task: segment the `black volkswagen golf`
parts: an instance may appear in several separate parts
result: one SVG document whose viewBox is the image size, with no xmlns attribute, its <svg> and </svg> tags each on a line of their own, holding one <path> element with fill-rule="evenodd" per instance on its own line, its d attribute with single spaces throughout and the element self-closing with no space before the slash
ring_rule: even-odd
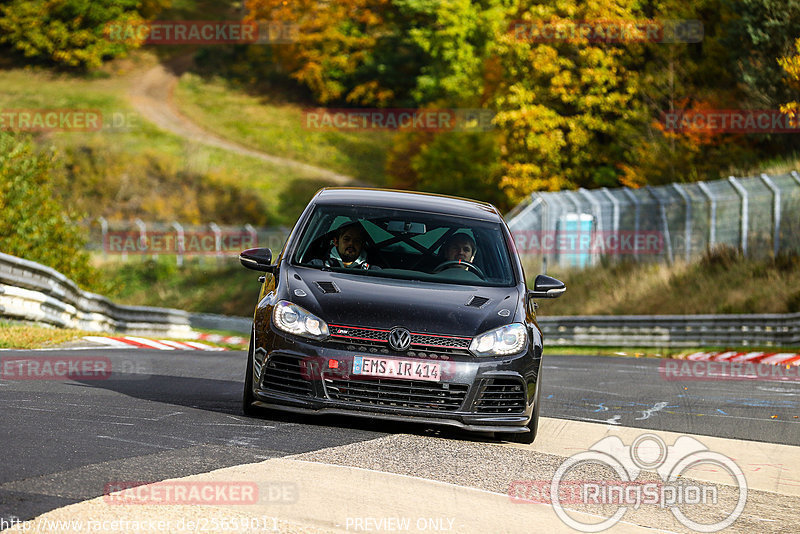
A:
<svg viewBox="0 0 800 534">
<path fill-rule="evenodd" d="M 563 282 L 539 274 L 532 290 L 527 289 L 523 269 L 509 231 L 496 207 L 486 203 L 432 194 L 370 189 L 330 188 L 318 192 L 301 215 L 275 262 L 269 249 L 249 249 L 239 255 L 244 267 L 265 272 L 253 323 L 243 395 L 243 412 L 253 414 L 256 407 L 311 413 L 344 414 L 427 423 L 453 425 L 467 430 L 506 433 L 506 439 L 531 443 L 536 434 L 540 407 L 542 356 L 542 335 L 536 323 L 532 298 L 554 298 L 566 291 Z"/>
</svg>

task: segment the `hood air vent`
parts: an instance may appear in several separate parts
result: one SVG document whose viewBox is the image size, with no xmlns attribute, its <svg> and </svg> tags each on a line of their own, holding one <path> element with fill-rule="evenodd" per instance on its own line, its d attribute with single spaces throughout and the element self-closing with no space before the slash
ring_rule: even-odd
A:
<svg viewBox="0 0 800 534">
<path fill-rule="evenodd" d="M 466 305 L 470 307 L 474 307 L 479 308 L 483 307 L 490 299 L 485 297 L 475 295 L 469 300 Z"/>
<path fill-rule="evenodd" d="M 339 289 L 333 282 L 327 281 L 319 281 L 314 283 L 320 288 L 323 293 L 338 293 Z"/>
</svg>

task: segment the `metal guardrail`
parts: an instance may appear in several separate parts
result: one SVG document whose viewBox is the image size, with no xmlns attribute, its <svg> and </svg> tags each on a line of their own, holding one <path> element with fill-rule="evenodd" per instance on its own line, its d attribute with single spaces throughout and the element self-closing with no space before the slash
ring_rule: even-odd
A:
<svg viewBox="0 0 800 534">
<path fill-rule="evenodd" d="M 545 346 L 603 346 L 685 348 L 715 346 L 777 346 L 800 346 L 800 313 L 787 314 L 711 315 L 563 316 L 539 317 L 538 322 L 543 334 Z"/>
<path fill-rule="evenodd" d="M 179 337 L 194 337 L 191 327 L 207 328 L 249 333 L 253 319 L 210 314 L 194 314 L 174 309 L 117 305 L 104 297 L 81 290 L 70 280 L 53 269 L 31 261 L 0 253 L 0 317 L 11 318 L 91 331 Z M 800 313 L 789 314 L 718 315 L 576 316 L 554 316 L 537 318 L 547 346 L 691 347 L 714 346 L 800 346 Z"/>
<path fill-rule="evenodd" d="M 202 313 L 192 313 L 190 316 L 190 325 L 194 328 L 199 328 L 215 330 L 222 330 L 236 332 L 250 335 L 253 322 L 253 317 L 241 317 Z"/>
<path fill-rule="evenodd" d="M 97 332 L 119 332 L 142 335 L 156 334 L 171 337 L 192 337 L 189 314 L 185 311 L 161 308 L 117 305 L 104 297 L 78 289 L 76 284 L 55 270 L 37 263 L 6 254 L 0 252 L 0 317 L 16 319 Z"/>
</svg>

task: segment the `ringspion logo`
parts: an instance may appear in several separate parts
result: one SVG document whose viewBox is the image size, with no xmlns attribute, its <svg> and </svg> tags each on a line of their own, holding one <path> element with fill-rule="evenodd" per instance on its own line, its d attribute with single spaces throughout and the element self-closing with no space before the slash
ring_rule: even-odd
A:
<svg viewBox="0 0 800 534">
<path fill-rule="evenodd" d="M 697 532 L 716 532 L 728 527 L 740 517 L 747 501 L 747 483 L 743 472 L 735 462 L 725 455 L 711 451 L 695 438 L 681 435 L 670 447 L 656 434 L 642 434 L 627 446 L 618 436 L 609 436 L 592 445 L 587 451 L 578 453 L 566 459 L 559 467 L 553 477 L 547 496 L 559 518 L 568 526 L 580 532 L 601 532 L 618 523 L 630 508 L 638 509 L 641 505 L 650 505 L 669 510 L 682 525 Z M 735 501 L 729 502 L 731 509 L 724 509 L 709 522 L 704 522 L 686 513 L 694 507 L 723 507 L 720 486 L 686 479 L 686 474 L 700 466 L 727 473 L 734 482 Z M 578 504 L 616 509 L 608 518 L 604 512 L 600 522 L 586 523 L 569 514 L 564 504 Z M 611 478 L 584 480 L 569 479 L 570 473 L 597 472 L 612 472 Z M 638 479 L 642 471 L 655 471 L 660 480 Z M 520 503 L 521 484 L 512 485 L 512 499 Z"/>
</svg>

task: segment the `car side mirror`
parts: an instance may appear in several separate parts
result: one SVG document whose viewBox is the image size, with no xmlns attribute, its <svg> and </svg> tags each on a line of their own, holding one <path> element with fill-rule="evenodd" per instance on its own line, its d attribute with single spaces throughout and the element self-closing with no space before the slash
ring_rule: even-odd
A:
<svg viewBox="0 0 800 534">
<path fill-rule="evenodd" d="M 527 294 L 528 298 L 556 298 L 562 295 L 566 291 L 566 287 L 564 283 L 552 277 L 541 274 L 536 277 L 534 284 L 534 289 L 528 290 Z"/>
<path fill-rule="evenodd" d="M 240 262 L 246 268 L 258 271 L 274 273 L 274 271 L 277 266 L 272 264 L 272 251 L 268 248 L 252 248 L 241 252 L 239 256 Z"/>
</svg>

